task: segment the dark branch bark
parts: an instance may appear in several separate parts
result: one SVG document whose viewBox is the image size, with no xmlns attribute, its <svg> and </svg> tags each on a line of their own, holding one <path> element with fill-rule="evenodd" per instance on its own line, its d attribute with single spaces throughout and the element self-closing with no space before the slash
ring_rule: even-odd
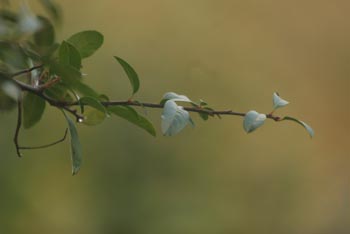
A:
<svg viewBox="0 0 350 234">
<path fill-rule="evenodd" d="M 19 140 L 19 136 L 20 130 L 22 123 L 22 96 L 21 94 L 18 98 L 18 104 L 17 102 L 18 108 L 17 123 L 15 133 L 14 139 L 14 143 L 16 148 L 16 150 L 18 157 L 20 157 L 22 156 L 20 152 Z"/>
<path fill-rule="evenodd" d="M 10 77 L 13 78 L 17 76 L 18 76 L 29 73 L 34 70 L 39 69 L 43 67 L 43 65 L 39 65 L 32 67 L 28 69 L 17 72 L 11 75 Z"/>
</svg>

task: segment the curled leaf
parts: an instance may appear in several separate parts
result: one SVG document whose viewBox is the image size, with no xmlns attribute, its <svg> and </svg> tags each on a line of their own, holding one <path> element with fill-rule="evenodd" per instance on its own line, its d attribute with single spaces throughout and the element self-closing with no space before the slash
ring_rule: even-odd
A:
<svg viewBox="0 0 350 234">
<path fill-rule="evenodd" d="M 277 109 L 285 106 L 289 104 L 289 102 L 281 98 L 277 92 L 273 93 L 273 101 L 274 109 Z"/>
<path fill-rule="evenodd" d="M 135 70 L 124 60 L 116 56 L 115 57 L 115 58 L 123 68 L 128 77 L 131 84 L 133 90 L 133 94 L 135 94 L 139 89 L 140 84 L 138 76 Z"/>
<path fill-rule="evenodd" d="M 190 117 L 189 113 L 180 106 L 177 105 L 174 100 L 167 100 L 164 106 L 162 117 L 161 115 L 162 120 L 161 127 L 163 135 L 167 136 L 171 136 L 175 135 L 181 131 L 188 123 L 194 124 Z"/>
<path fill-rule="evenodd" d="M 165 100 L 179 101 L 184 102 L 189 102 L 193 103 L 192 102 L 188 97 L 184 95 L 180 95 L 174 92 L 168 92 L 165 94 L 164 95 L 162 99 Z"/>
<path fill-rule="evenodd" d="M 292 117 L 287 116 L 282 119 L 283 120 L 288 120 L 293 121 L 297 123 L 305 128 L 309 134 L 311 138 L 314 137 L 314 132 L 312 128 L 307 124 L 304 122 Z"/>
<path fill-rule="evenodd" d="M 248 112 L 247 112 L 244 118 L 243 125 L 244 129 L 247 133 L 251 133 L 252 132 L 264 124 L 265 119 L 266 121 L 266 116 L 265 114 L 261 114 L 253 110 L 252 110 Z"/>
</svg>

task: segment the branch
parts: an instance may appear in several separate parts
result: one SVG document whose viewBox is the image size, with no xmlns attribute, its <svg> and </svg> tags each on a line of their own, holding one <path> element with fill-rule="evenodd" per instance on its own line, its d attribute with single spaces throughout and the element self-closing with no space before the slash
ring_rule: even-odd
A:
<svg viewBox="0 0 350 234">
<path fill-rule="evenodd" d="M 17 76 L 18 76 L 29 73 L 34 70 L 39 69 L 43 67 L 42 63 L 41 65 L 34 66 L 28 69 L 17 72 L 11 75 L 10 77 L 13 78 Z"/>
<path fill-rule="evenodd" d="M 60 139 L 54 142 L 44 145 L 40 146 L 28 147 L 22 146 L 18 147 L 19 149 L 24 150 L 42 149 L 47 148 L 53 146 L 62 142 L 66 139 L 68 131 L 68 129 L 66 129 L 63 137 Z"/>
<path fill-rule="evenodd" d="M 18 100 L 18 109 L 17 124 L 15 132 L 14 141 L 14 145 L 15 143 L 16 150 L 18 157 L 20 157 L 22 156 L 20 152 L 20 148 L 18 138 L 19 138 L 19 134 L 22 123 L 22 95 L 19 95 Z"/>
<path fill-rule="evenodd" d="M 14 79 L 13 81 L 18 85 L 21 90 L 30 92 L 46 100 L 49 104 L 58 108 L 62 108 L 64 109 L 76 117 L 77 121 L 78 121 L 84 117 L 75 110 L 69 108 L 73 106 L 85 105 L 78 102 L 72 102 L 58 101 L 47 96 L 43 92 L 46 88 L 52 86 L 50 85 L 43 85 L 36 88 L 34 87 Z M 128 100 L 126 101 L 105 101 L 100 103 L 106 107 L 111 106 L 134 106 L 154 108 L 163 109 L 164 105 L 156 103 L 145 103 Z M 212 116 L 217 115 L 217 116 L 226 115 L 239 116 L 244 117 L 246 113 L 229 110 L 224 110 L 214 111 L 201 108 L 202 107 L 184 107 L 185 110 L 191 112 L 207 114 Z M 40 68 L 44 65 L 39 65 L 29 69 L 15 73 L 10 77 L 14 77 L 18 75 L 27 73 Z M 281 120 L 282 119 L 278 116 L 273 115 L 273 113 L 268 113 L 270 114 L 266 114 L 266 117 L 275 121 Z M 52 85 L 57 82 L 56 80 Z"/>
</svg>

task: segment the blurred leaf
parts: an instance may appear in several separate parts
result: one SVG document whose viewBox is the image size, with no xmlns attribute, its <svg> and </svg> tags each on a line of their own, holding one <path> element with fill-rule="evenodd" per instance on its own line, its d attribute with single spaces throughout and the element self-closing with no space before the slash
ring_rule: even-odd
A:
<svg viewBox="0 0 350 234">
<path fill-rule="evenodd" d="M 52 0 L 40 0 L 40 2 L 48 13 L 49 13 L 56 22 L 58 22 L 60 21 L 62 17 L 61 15 L 61 11 L 57 4 Z"/>
<path fill-rule="evenodd" d="M 14 35 L 16 32 L 16 30 L 18 18 L 16 14 L 8 10 L 4 9 L 0 9 L 0 39 L 8 40 L 12 40 Z"/>
<path fill-rule="evenodd" d="M 193 122 L 191 121 L 189 113 L 180 106 L 177 105 L 174 100 L 169 100 L 165 103 L 164 107 L 163 112 L 161 117 L 162 119 L 161 127 L 163 135 L 167 136 L 171 136 L 175 135 L 181 131 L 188 123 Z"/>
<path fill-rule="evenodd" d="M 281 98 L 277 92 L 273 93 L 273 99 L 274 109 L 277 109 L 285 106 L 289 104 L 289 102 Z"/>
<path fill-rule="evenodd" d="M 111 106 L 107 108 L 110 112 L 120 117 L 125 119 L 134 124 L 145 130 L 150 134 L 153 136 L 156 136 L 156 132 L 151 122 L 149 121 L 144 117 L 140 115 L 132 108 L 128 106 Z"/>
<path fill-rule="evenodd" d="M 14 68 L 19 69 L 24 69 L 28 67 L 27 61 L 27 57 L 22 48 L 20 47 L 16 44 L 12 44 L 8 42 L 0 41 L 0 60 L 10 65 Z"/>
<path fill-rule="evenodd" d="M 70 66 L 78 70 L 80 70 L 81 66 L 81 57 L 79 52 L 74 46 L 69 43 L 68 43 L 65 41 L 63 41 L 59 48 L 59 60 L 61 64 Z"/>
<path fill-rule="evenodd" d="M 17 91 L 19 91 L 17 87 L 11 87 L 11 85 L 15 85 L 6 77 L 6 75 L 0 73 L 0 111 L 9 111 L 13 109 L 16 105 L 16 100 L 18 99 L 18 95 Z M 16 90 L 12 88 L 17 88 L 17 90 Z"/>
<path fill-rule="evenodd" d="M 314 137 L 314 132 L 312 128 L 307 124 L 304 122 L 292 117 L 287 116 L 282 119 L 283 120 L 288 120 L 293 121 L 299 124 L 305 128 L 309 134 L 311 138 Z"/>
<path fill-rule="evenodd" d="M 18 28 L 19 26 L 19 32 L 25 34 L 32 34 L 38 31 L 43 26 L 41 22 L 37 16 L 32 12 L 28 5 L 24 2 L 21 6 L 21 9 L 19 15 Z"/>
<path fill-rule="evenodd" d="M 110 100 L 108 96 L 104 94 L 102 94 L 99 96 L 99 100 L 105 101 L 109 101 Z"/>
<path fill-rule="evenodd" d="M 19 96 L 21 92 L 21 91 L 13 82 L 9 81 L 3 81 L 5 82 L 1 82 L 0 85 L 1 90 L 9 97 L 16 101 L 17 101 Z"/>
<path fill-rule="evenodd" d="M 46 18 L 40 16 L 38 17 L 42 25 L 42 26 L 34 35 L 34 41 L 36 45 L 43 47 L 50 46 L 54 44 L 55 40 L 55 30 L 53 26 L 50 21 Z"/>
<path fill-rule="evenodd" d="M 38 62 L 42 62 L 42 58 L 39 52 L 35 49 L 32 47 L 35 46 L 35 47 L 37 46 L 30 43 L 25 43 L 21 45 L 21 47 L 25 55 L 31 59 Z"/>
<path fill-rule="evenodd" d="M 205 113 L 200 113 L 202 112 L 198 113 L 201 118 L 205 121 L 209 119 L 209 114 Z"/>
<path fill-rule="evenodd" d="M 251 133 L 252 132 L 264 124 L 265 119 L 266 121 L 266 116 L 265 114 L 261 114 L 253 110 L 251 111 L 250 111 L 245 115 L 243 125 L 244 129 L 247 133 Z"/>
<path fill-rule="evenodd" d="M 200 100 L 200 106 L 207 106 L 209 104 L 207 103 L 201 99 Z"/>
<path fill-rule="evenodd" d="M 133 90 L 133 94 L 135 94 L 139 89 L 140 84 L 138 76 L 136 72 L 127 62 L 120 58 L 116 56 L 115 57 L 115 58 L 120 64 L 123 68 L 128 77 L 131 84 Z"/>
<path fill-rule="evenodd" d="M 26 93 L 28 94 L 24 97 L 23 104 L 23 124 L 24 128 L 28 129 L 32 127 L 39 122 L 41 118 L 43 115 L 45 108 L 45 100 L 31 93 Z"/>
<path fill-rule="evenodd" d="M 85 31 L 72 35 L 67 41 L 73 45 L 79 52 L 81 56 L 81 58 L 86 58 L 92 55 L 96 50 L 100 48 L 103 43 L 104 38 L 102 34 L 96 31 Z"/>
<path fill-rule="evenodd" d="M 17 14 L 16 14 L 13 12 L 9 10 L 5 9 L 0 9 L 0 18 L 3 20 L 10 21 L 14 23 L 17 23 L 18 22 L 18 18 Z"/>
<path fill-rule="evenodd" d="M 74 123 L 68 116 L 64 111 L 62 111 L 67 121 L 71 138 L 71 148 L 72 168 L 72 174 L 75 175 L 77 174 L 80 169 L 82 161 L 82 150 L 81 145 L 78 134 L 77 130 Z"/>
</svg>

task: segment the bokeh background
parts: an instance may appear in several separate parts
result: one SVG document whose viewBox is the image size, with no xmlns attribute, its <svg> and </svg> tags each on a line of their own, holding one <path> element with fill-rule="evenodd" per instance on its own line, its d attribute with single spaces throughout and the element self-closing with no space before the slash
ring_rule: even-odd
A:
<svg viewBox="0 0 350 234">
<path fill-rule="evenodd" d="M 194 114 L 197 128 L 189 128 L 173 138 L 162 137 L 160 131 L 160 110 L 148 110 L 149 117 L 157 128 L 158 138 L 152 138 L 143 131 L 123 120 L 113 117 L 96 127 L 78 126 L 84 150 L 84 165 L 78 176 L 71 177 L 69 147 L 68 142 L 49 149 L 25 152 L 24 158 L 18 159 L 12 141 L 16 120 L 16 112 L 0 115 L 0 234 L 40 233 L 93 234 L 99 233 L 142 234 L 230 234 L 234 233 L 261 234 L 302 234 L 350 233 L 350 78 L 350 1 L 307 0 L 299 1 L 261 0 L 177 0 L 122 1 L 118 0 L 80 1 L 60 0 L 65 19 L 57 37 L 61 40 L 81 30 L 95 29 L 105 34 L 105 43 L 101 49 L 84 63 L 84 72 L 88 74 L 86 82 L 115 99 L 128 99 L 131 90 L 127 78 L 112 56 L 117 55 L 125 59 L 135 67 L 141 79 L 141 90 L 137 96 L 139 100 L 158 102 L 165 92 L 172 91 L 187 95 L 194 100 L 203 99 L 215 108 L 243 111 L 255 109 L 261 112 L 270 112 L 272 105 L 272 94 L 275 90 L 292 103 L 277 112 L 281 115 L 292 115 L 309 123 L 315 130 L 315 138 L 311 140 L 301 127 L 291 122 L 275 123 L 269 120 L 260 130 L 248 135 L 242 130 L 242 118 L 225 116 L 222 120 L 214 119 L 204 122 Z M 22 132 L 21 142 L 34 145 L 56 139 L 63 134 L 65 123 L 60 113 L 53 108 L 48 108 L 42 122 L 35 128 Z M 43 11 L 34 0 L 30 4 L 36 11 Z"/>
</svg>

